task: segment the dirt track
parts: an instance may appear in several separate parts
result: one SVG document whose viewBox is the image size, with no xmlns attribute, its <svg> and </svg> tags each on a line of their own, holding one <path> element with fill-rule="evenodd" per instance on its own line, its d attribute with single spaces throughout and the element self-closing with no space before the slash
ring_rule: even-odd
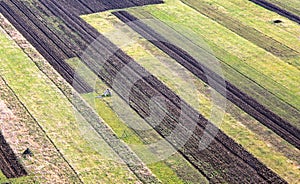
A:
<svg viewBox="0 0 300 184">
<path fill-rule="evenodd" d="M 205 118 L 183 101 L 174 93 L 164 85 L 156 78 L 146 71 L 121 50 L 120 50 L 102 35 L 76 15 L 72 14 L 65 6 L 58 1 L 41 0 L 41 4 L 37 3 L 36 7 L 44 10 L 44 13 L 54 15 L 62 20 L 65 24 L 59 24 L 64 31 L 77 35 L 72 37 L 75 43 L 80 43 L 87 46 L 96 39 L 99 41 L 97 49 L 92 50 L 101 57 L 110 56 L 107 61 L 99 60 L 84 60 L 89 67 L 104 81 L 110 86 L 117 85 L 120 90 L 116 91 L 120 96 L 126 100 L 126 94 L 130 93 L 130 98 L 129 105 L 142 117 L 147 117 L 151 114 L 148 102 L 155 96 L 163 96 L 168 108 L 164 108 L 163 104 L 157 102 L 156 105 L 157 110 L 166 112 L 166 116 L 162 117 L 162 121 L 158 126 L 154 126 L 151 121 L 147 122 L 160 134 L 164 137 L 168 137 L 175 127 L 181 127 L 186 130 L 189 125 L 196 123 L 197 127 L 193 132 L 193 134 L 183 147 L 179 146 L 175 140 L 168 140 L 172 145 L 203 174 L 209 179 L 211 183 L 227 182 L 232 183 L 246 183 L 251 182 L 255 183 L 270 182 L 285 183 L 285 181 L 269 169 L 243 148 L 222 132 L 220 130 L 215 138 L 206 150 L 200 151 L 198 148 L 200 139 L 203 135 L 204 129 L 207 125 L 214 126 L 209 122 Z M 1 11 L 6 11 L 6 16 L 11 16 L 12 12 L 7 11 L 9 5 L 11 9 L 15 9 L 14 14 L 19 15 L 21 8 L 16 9 L 16 3 L 1 3 Z M 133 76 L 137 77 L 147 73 L 147 77 L 142 78 L 130 89 L 123 83 L 131 81 Z M 124 80 L 115 81 L 115 78 L 125 66 L 130 63 L 132 64 L 129 68 L 129 72 L 120 77 Z M 178 118 L 183 106 L 187 110 L 183 121 Z M 60 47 L 54 45 L 53 50 L 51 46 L 47 49 L 51 52 Z M 19 16 L 9 17 L 13 20 Z M 29 28 L 34 25 L 28 23 Z M 19 6 L 25 6 L 22 2 Z M 16 21 L 11 22 L 17 25 Z M 211 135 L 213 132 L 206 132 Z M 15 26 L 21 30 L 23 28 Z M 37 29 L 32 29 L 33 33 Z M 30 42 L 35 42 L 31 38 Z M 80 53 L 75 54 L 80 57 Z M 27 24 L 26 20 L 23 24 Z"/>
<path fill-rule="evenodd" d="M 278 14 L 283 16 L 299 24 L 300 24 L 300 17 L 290 12 L 275 5 L 267 1 L 263 0 L 250 0 L 250 1 L 263 7 L 274 12 L 278 13 Z"/>
</svg>

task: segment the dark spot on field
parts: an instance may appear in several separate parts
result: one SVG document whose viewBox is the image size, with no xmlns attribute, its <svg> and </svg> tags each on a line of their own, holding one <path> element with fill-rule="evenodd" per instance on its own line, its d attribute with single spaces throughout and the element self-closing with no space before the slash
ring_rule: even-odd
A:
<svg viewBox="0 0 300 184">
<path fill-rule="evenodd" d="M 281 20 L 274 20 L 273 23 L 277 23 L 276 24 L 284 22 Z"/>
</svg>

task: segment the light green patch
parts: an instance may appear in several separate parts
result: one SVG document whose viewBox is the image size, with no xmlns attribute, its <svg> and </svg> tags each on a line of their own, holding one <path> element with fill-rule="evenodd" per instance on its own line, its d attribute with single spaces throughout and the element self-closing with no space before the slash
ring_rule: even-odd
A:
<svg viewBox="0 0 300 184">
<path fill-rule="evenodd" d="M 1 169 L 0 171 L 0 183 L 4 183 L 8 181 L 8 180 L 5 175 L 1 172 Z"/>
<path fill-rule="evenodd" d="M 128 42 L 129 44 L 119 46 L 117 41 L 115 42 L 119 47 L 156 77 L 162 81 L 162 82 L 195 108 L 199 110 L 206 118 L 210 119 L 212 103 L 207 93 L 205 93 L 206 89 L 204 84 L 200 81 L 191 77 L 191 79 L 195 81 L 195 85 L 198 90 L 197 98 L 189 98 L 191 93 L 180 93 L 182 89 L 180 87 L 186 86 L 186 78 L 182 78 L 182 76 L 176 74 L 175 66 L 179 68 L 181 67 L 173 60 L 168 58 L 167 62 L 158 60 L 156 56 L 162 56 L 166 57 L 163 53 L 149 44 L 146 40 L 142 39 L 136 34 L 130 32 L 128 33 L 135 42 Z M 230 114 L 226 113 L 221 124 L 220 129 L 235 140 L 238 143 L 251 153 L 258 158 L 269 167 L 289 182 L 293 182 L 297 181 L 300 175 L 295 161 L 291 163 L 289 159 L 271 146 L 269 146 L 267 142 L 257 134 L 251 131 L 239 121 L 234 118 Z M 106 14 L 99 14 L 89 23 L 92 25 L 97 22 L 102 22 L 102 24 L 108 22 L 105 18 Z M 106 24 L 109 28 L 109 25 L 117 25 L 121 23 L 116 17 L 112 22 Z M 170 12 L 177 10 L 176 4 L 168 5 L 176 10 L 169 9 Z M 256 122 L 261 129 L 266 129 L 266 128 L 254 120 L 250 118 L 255 124 Z M 158 10 L 153 7 L 152 9 L 152 13 L 156 12 L 159 14 Z M 101 33 L 105 34 L 105 30 L 99 29 Z M 109 33 L 107 36 L 114 42 L 114 37 L 109 37 Z M 180 72 L 189 72 L 181 68 Z M 246 114 L 239 109 L 239 113 L 245 115 Z M 124 39 L 126 37 L 126 33 L 122 33 Z M 201 106 L 197 106 L 197 99 Z M 112 27 L 106 30 L 116 29 Z M 293 146 L 288 147 L 292 150 Z M 178 8 L 182 7 L 177 4 Z M 291 172 L 286 172 L 287 169 Z M 151 167 L 155 169 L 155 166 Z M 187 17 L 192 19 L 192 17 Z"/>
<path fill-rule="evenodd" d="M 5 80 L 33 116 L 40 124 L 54 143 L 74 168 L 84 182 L 89 183 L 96 181 L 103 183 L 134 183 L 139 180 L 128 169 L 124 164 L 119 163 L 106 159 L 106 157 L 96 152 L 82 135 L 80 128 L 83 124 L 88 125 L 85 120 L 75 119 L 75 111 L 68 100 L 59 90 L 36 66 L 13 42 L 5 36 L 7 35 L 0 33 L 0 74 Z M 97 136 L 97 132 L 89 132 L 89 134 Z M 77 182 L 76 179 L 70 178 L 70 182 Z M 107 144 L 103 146 L 108 147 Z"/>
</svg>

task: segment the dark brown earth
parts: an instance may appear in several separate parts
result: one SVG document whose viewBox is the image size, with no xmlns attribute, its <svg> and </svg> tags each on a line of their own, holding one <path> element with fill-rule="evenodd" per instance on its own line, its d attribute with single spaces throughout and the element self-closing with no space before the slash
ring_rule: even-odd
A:
<svg viewBox="0 0 300 184">
<path fill-rule="evenodd" d="M 25 176 L 27 175 L 27 173 L 23 166 L 22 166 L 18 160 L 17 156 L 15 155 L 13 151 L 8 144 L 5 139 L 1 132 L 0 133 L 0 168 L 4 175 L 8 178 L 15 178 Z"/>
</svg>

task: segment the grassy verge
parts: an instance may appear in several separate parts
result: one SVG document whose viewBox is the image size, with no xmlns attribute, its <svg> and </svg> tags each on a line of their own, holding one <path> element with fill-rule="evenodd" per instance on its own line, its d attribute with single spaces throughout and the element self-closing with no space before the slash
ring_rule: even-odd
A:
<svg viewBox="0 0 300 184">
<path fill-rule="evenodd" d="M 230 105 L 231 109 L 228 110 L 236 113 L 236 116 L 226 113 L 220 128 L 237 142 L 243 145 L 247 150 L 253 154 L 269 167 L 290 182 L 294 182 L 298 180 L 299 174 L 297 170 L 297 164 L 299 164 L 297 158 L 293 158 L 292 164 L 286 155 L 291 151 L 296 155 L 300 153 L 280 138 L 236 107 Z M 127 32 L 127 36 L 136 41 L 128 44 L 122 45 L 123 41 L 107 35 L 110 39 L 151 73 L 157 77 L 170 88 L 189 103 L 201 112 L 206 118 L 210 119 L 212 104 L 206 86 L 200 81 L 194 78 L 190 75 L 190 80 L 194 81 L 195 86 L 200 92 L 196 94 L 197 98 L 191 98 L 191 93 L 185 91 L 186 83 L 187 79 L 179 75 L 178 76 L 178 71 L 183 72 L 188 72 L 171 59 L 165 61 L 157 59 L 157 56 L 163 57 L 167 57 L 148 42 L 142 39 L 137 35 L 135 33 Z M 84 16 L 84 19 L 97 28 L 102 33 L 112 33 L 114 29 L 113 25 L 121 24 L 117 19 L 110 16 L 109 13 L 103 13 L 86 16 Z M 271 146 L 270 145 L 270 141 L 265 139 L 268 138 L 261 135 L 269 131 L 269 136 L 277 140 L 277 142 Z M 278 148 L 282 146 L 287 147 L 286 154 Z M 126 40 L 126 31 L 122 34 L 122 38 Z M 247 128 L 254 124 L 257 127 Z M 201 104 L 201 107 L 197 106 L 197 102 Z M 253 132 L 254 128 L 259 131 Z M 287 169 L 292 172 L 287 173 Z"/>
<path fill-rule="evenodd" d="M 105 155 L 101 155 L 93 149 L 89 142 L 82 137 L 81 127 L 80 123 L 88 124 L 82 119 L 81 121 L 75 118 L 75 111 L 68 100 L 50 80 L 46 75 L 39 70 L 36 66 L 23 52 L 14 42 L 1 32 L 0 37 L 1 42 L 0 53 L 0 74 L 32 115 L 46 132 L 50 138 L 69 162 L 73 166 L 77 173 L 84 182 L 89 183 L 96 181 L 104 183 L 134 183 L 138 180 L 128 169 L 124 164 L 107 159 Z M 107 152 L 112 152 L 107 144 L 103 144 L 103 149 L 107 149 Z M 89 132 L 89 134 L 96 136 L 96 132 Z M 72 182 L 78 182 L 75 177 Z"/>
<path fill-rule="evenodd" d="M 162 138 L 141 118 L 116 95 L 108 98 L 96 99 L 94 98 L 103 92 L 108 88 L 102 81 L 98 80 L 96 76 L 78 59 L 74 58 L 66 61 L 75 68 L 79 76 L 85 79 L 90 85 L 95 86 L 96 93 L 84 94 L 82 95 L 88 103 L 92 106 L 108 125 L 112 128 L 116 135 L 131 147 L 136 153 L 147 165 L 156 176 L 164 183 L 195 183 L 199 182 L 203 183 L 207 183 L 207 180 L 178 153 L 174 152 L 174 155 L 170 155 L 164 160 L 155 160 L 157 156 L 152 153 L 148 150 L 139 150 L 140 146 L 146 146 L 154 142 L 162 140 Z M 140 131 L 132 129 L 128 124 L 128 121 L 147 127 L 147 131 Z M 121 108 L 124 114 L 134 114 L 125 120 L 116 113 L 114 108 L 120 108 Z M 174 167 L 167 163 L 181 163 L 181 167 Z M 118 102 L 118 107 L 114 106 L 114 102 Z"/>
</svg>

